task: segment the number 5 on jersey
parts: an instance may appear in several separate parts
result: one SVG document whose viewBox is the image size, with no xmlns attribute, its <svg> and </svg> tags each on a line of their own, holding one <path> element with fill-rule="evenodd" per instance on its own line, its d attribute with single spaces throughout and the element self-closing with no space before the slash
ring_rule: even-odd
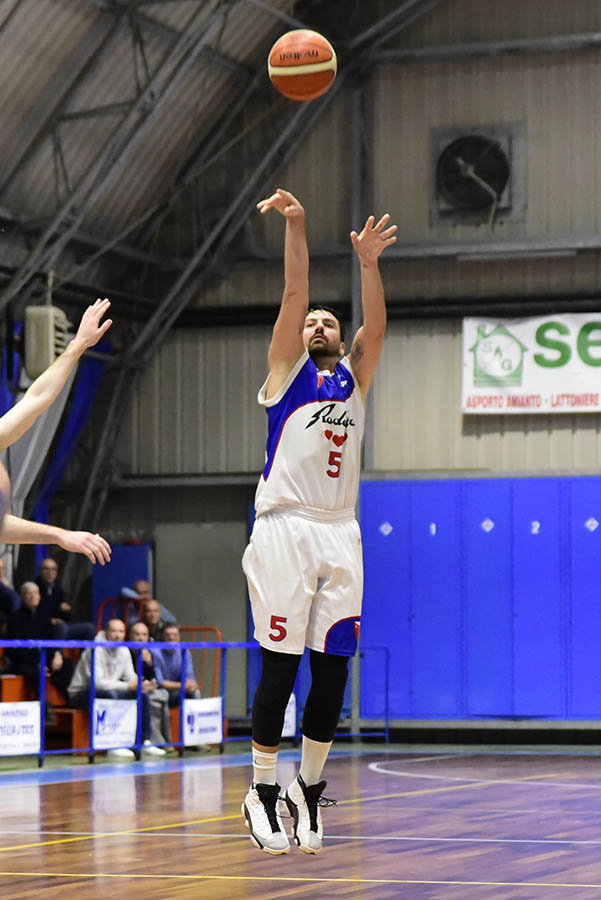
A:
<svg viewBox="0 0 601 900">
<path fill-rule="evenodd" d="M 271 631 L 268 638 L 275 642 L 279 642 L 283 640 L 287 637 L 287 631 L 283 624 L 287 622 L 287 617 L 273 615 L 271 616 L 270 625 Z"/>
<path fill-rule="evenodd" d="M 334 478 L 338 478 L 340 474 L 341 461 L 342 455 L 340 451 L 331 450 L 329 455 L 328 464 L 331 468 L 327 469 L 326 474 L 330 477 Z"/>
</svg>

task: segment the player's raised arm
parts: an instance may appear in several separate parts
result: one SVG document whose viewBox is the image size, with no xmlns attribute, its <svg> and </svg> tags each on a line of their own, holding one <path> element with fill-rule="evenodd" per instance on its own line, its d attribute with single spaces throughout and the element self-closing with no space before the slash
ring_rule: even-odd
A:
<svg viewBox="0 0 601 900">
<path fill-rule="evenodd" d="M 107 541 L 100 535 L 87 532 L 72 531 L 52 525 L 28 521 L 10 514 L 6 514 L 0 530 L 0 541 L 9 544 L 56 544 L 66 551 L 84 554 L 93 563 L 98 562 L 102 565 L 111 560 L 111 548 Z"/>
<path fill-rule="evenodd" d="M 62 389 L 75 366 L 85 350 L 95 345 L 111 326 L 112 320 L 108 319 L 101 323 L 102 318 L 110 307 L 110 300 L 98 300 L 86 309 L 76 334 L 63 352 L 32 384 L 18 403 L 0 418 L 0 451 L 12 444 L 26 432 L 36 420 L 54 401 Z"/>
<path fill-rule="evenodd" d="M 273 208 L 286 218 L 285 251 L 285 284 L 279 313 L 273 331 L 269 354 L 270 377 L 268 388 L 268 396 L 273 396 L 284 381 L 303 351 L 303 327 L 309 300 L 309 261 L 305 225 L 305 211 L 299 201 L 287 191 L 278 188 L 272 196 L 261 201 L 257 206 L 263 215 Z"/>
<path fill-rule="evenodd" d="M 363 316 L 363 323 L 354 337 L 350 355 L 351 364 L 358 381 L 363 398 L 365 398 L 379 360 L 383 341 L 386 330 L 386 313 L 384 293 L 378 262 L 379 257 L 385 248 L 396 241 L 397 225 L 387 226 L 391 216 L 385 214 L 376 225 L 374 216 L 369 217 L 360 233 L 351 232 L 351 240 L 360 264 Z"/>
</svg>

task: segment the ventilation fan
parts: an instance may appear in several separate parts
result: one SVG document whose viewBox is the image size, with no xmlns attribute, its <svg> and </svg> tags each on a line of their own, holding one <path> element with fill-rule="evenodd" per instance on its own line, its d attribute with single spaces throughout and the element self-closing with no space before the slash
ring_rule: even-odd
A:
<svg viewBox="0 0 601 900">
<path fill-rule="evenodd" d="M 440 213 L 489 214 L 491 223 L 498 208 L 509 205 L 507 193 L 511 172 L 508 148 L 502 146 L 501 142 L 494 138 L 472 133 L 457 137 L 449 142 L 440 153 L 436 165 L 436 184 Z"/>
</svg>

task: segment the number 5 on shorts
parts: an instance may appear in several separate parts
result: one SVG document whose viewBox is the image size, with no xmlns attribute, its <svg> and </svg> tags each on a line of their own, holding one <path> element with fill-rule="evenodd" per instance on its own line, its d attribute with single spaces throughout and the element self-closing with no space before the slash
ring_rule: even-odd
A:
<svg viewBox="0 0 601 900">
<path fill-rule="evenodd" d="M 279 642 L 285 639 L 287 635 L 287 631 L 283 624 L 287 622 L 287 617 L 271 615 L 270 627 L 272 631 L 269 635 L 270 639 L 275 642 Z"/>
</svg>

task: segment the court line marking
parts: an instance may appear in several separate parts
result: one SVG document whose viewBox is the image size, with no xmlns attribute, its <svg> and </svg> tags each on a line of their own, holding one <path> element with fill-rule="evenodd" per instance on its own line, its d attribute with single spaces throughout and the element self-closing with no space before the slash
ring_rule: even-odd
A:
<svg viewBox="0 0 601 900">
<path fill-rule="evenodd" d="M 465 754 L 443 754 L 436 756 L 426 756 L 410 759 L 403 760 L 405 765 L 419 763 L 433 762 L 434 761 L 453 759 L 465 759 Z"/>
<path fill-rule="evenodd" d="M 406 879 L 342 878 L 311 876 L 300 877 L 288 876 L 255 876 L 179 874 L 154 874 L 142 873 L 130 874 L 108 873 L 23 872 L 0 872 L 0 876 L 5 877 L 97 879 L 176 880 L 205 881 L 209 880 L 254 882 L 319 883 L 348 884 L 372 884 L 427 885 L 477 887 L 509 887 L 530 888 L 534 887 L 549 888 L 588 888 L 601 889 L 601 884 L 591 883 L 515 882 Z"/>
<path fill-rule="evenodd" d="M 62 844 L 74 843 L 101 838 L 132 836 L 162 830 L 170 830 L 178 827 L 183 828 L 193 825 L 200 825 L 220 821 L 226 821 L 239 818 L 240 812 L 232 815 L 217 816 L 209 818 L 176 823 L 110 832 L 103 832 L 86 836 L 67 837 L 49 841 L 39 841 L 5 847 L 0 847 L 0 854 L 39 847 L 44 847 Z M 380 795 L 360 797 L 337 801 L 339 806 L 390 799 L 430 795 L 478 788 L 489 785 L 488 783 L 470 782 L 458 785 L 451 785 L 435 788 L 398 792 Z"/>
<path fill-rule="evenodd" d="M 216 816 L 205 819 L 193 820 L 165 825 L 154 826 L 111 832 L 101 832 L 97 834 L 61 838 L 49 841 L 39 841 L 5 847 L 0 847 L 0 854 L 4 853 L 70 843 L 74 843 L 93 840 L 99 838 L 105 838 L 131 836 L 162 830 L 170 830 L 178 827 L 183 828 L 193 825 L 200 825 L 212 822 L 234 820 L 241 814 L 237 813 L 232 815 Z M 405 773 L 408 778 L 434 778 L 440 780 L 460 780 L 465 783 L 457 785 L 449 785 L 437 788 L 422 789 L 371 796 L 366 796 L 337 801 L 339 806 L 390 799 L 430 795 L 462 790 L 467 790 L 499 783 L 530 783 L 517 780 L 507 782 L 503 781 L 455 779 L 450 779 L 443 776 L 418 775 L 411 773 Z M 403 773 L 384 772 L 384 774 L 399 775 Z M 541 774 L 537 777 L 554 777 L 552 773 L 547 776 Z M 372 767 L 379 764 L 371 763 L 368 767 L 373 771 Z"/>
<path fill-rule="evenodd" d="M 507 838 L 466 838 L 431 836 L 404 836 L 346 835 L 328 834 L 324 836 L 324 841 L 386 841 L 427 842 L 498 844 L 533 844 L 556 845 L 601 845 L 601 840 L 579 840 L 540 838 L 511 839 Z M 143 837 L 171 837 L 184 838 L 188 837 L 220 839 L 248 837 L 248 832 L 234 834 L 199 832 L 184 833 L 180 832 L 173 834 L 160 833 L 140 835 Z"/>
<path fill-rule="evenodd" d="M 513 839 L 500 837 L 496 838 L 464 838 L 458 837 L 402 835 L 398 836 L 356 835 L 339 835 L 329 833 L 324 837 L 324 841 L 392 841 L 421 842 L 432 843 L 436 842 L 457 843 L 504 844 L 531 844 L 581 846 L 591 845 L 596 846 L 601 845 L 601 839 L 580 840 L 572 839 L 534 838 Z M 183 839 L 187 838 L 228 839 L 239 839 L 248 837 L 248 832 L 230 833 L 196 832 L 186 831 L 182 832 L 167 832 L 139 833 L 138 837 L 159 838 L 170 838 Z M 84 835 L 92 838 L 99 836 L 92 832 L 44 832 L 48 834 Z M 16 834 L 28 832 L 0 832 L 0 834 Z"/>
<path fill-rule="evenodd" d="M 183 828 L 193 825 L 200 825 L 212 822 L 240 819 L 240 812 L 232 815 L 219 816 L 190 821 L 111 832 L 103 832 L 86 836 L 67 837 L 49 841 L 39 841 L 5 847 L 0 847 L 0 854 L 39 847 L 44 847 L 62 844 L 79 842 L 101 838 L 132 836 L 160 830 L 170 830 L 178 827 Z M 442 787 L 412 791 L 398 792 L 383 795 L 367 796 L 338 801 L 339 806 L 379 800 L 421 796 L 477 788 L 483 786 L 477 783 L 451 785 Z"/>
<path fill-rule="evenodd" d="M 539 774 L 536 779 L 532 779 L 528 776 L 516 779 L 481 779 L 464 776 L 437 775 L 433 774 L 398 771 L 393 771 L 382 768 L 382 763 L 368 763 L 368 770 L 382 774 L 417 779 L 439 780 L 479 784 L 505 784 L 536 785 L 548 788 L 551 786 L 588 789 L 601 790 L 601 783 L 556 782 L 552 784 L 546 781 L 540 781 L 537 779 L 551 779 L 557 777 L 557 773 Z"/>
<path fill-rule="evenodd" d="M 83 834 L 73 837 L 67 837 L 49 841 L 40 841 L 7 847 L 0 847 L 0 853 L 48 846 L 92 840 L 96 838 L 133 836 L 163 829 L 184 828 L 190 825 L 200 825 L 212 822 L 225 821 L 240 818 L 240 812 L 232 815 L 220 816 L 190 821 L 157 826 L 150 826 L 137 829 L 133 829 L 111 832 L 104 832 Z"/>
</svg>

